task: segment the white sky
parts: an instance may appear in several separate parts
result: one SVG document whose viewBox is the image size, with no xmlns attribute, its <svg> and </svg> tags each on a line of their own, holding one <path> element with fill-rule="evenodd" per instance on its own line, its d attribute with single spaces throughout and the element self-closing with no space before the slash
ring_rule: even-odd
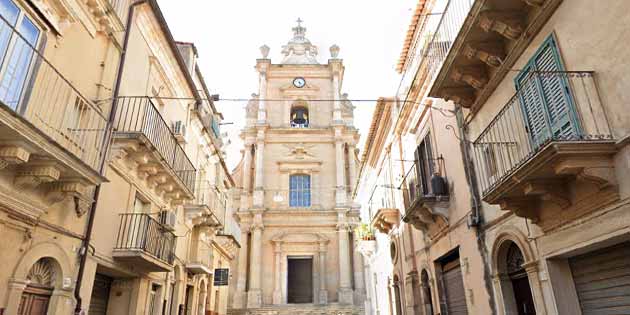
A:
<svg viewBox="0 0 630 315">
<path fill-rule="evenodd" d="M 176 40 L 194 42 L 200 52 L 198 62 L 211 93 L 220 94 L 221 98 L 249 98 L 252 93 L 258 93 L 257 73 L 254 68 L 256 59 L 261 56 L 258 48 L 265 43 L 271 48 L 270 57 L 273 63 L 279 63 L 281 59 L 281 48 L 292 36 L 291 28 L 296 24 L 295 20 L 299 17 L 304 21 L 303 25 L 307 28 L 306 37 L 319 48 L 318 62 L 325 64 L 330 55 L 329 48 L 333 43 L 341 47 L 340 55 L 346 67 L 342 93 L 348 93 L 350 99 L 376 99 L 382 96 L 391 96 L 395 94 L 400 78 L 395 69 L 409 21 L 418 0 L 316 0 L 312 1 L 286 0 L 159 0 L 160 5 Z M 235 124 L 222 126 L 222 132 L 228 132 L 232 144 L 227 147 L 228 165 L 233 168 L 239 160 L 242 143 L 238 136 L 245 120 L 244 103 L 228 102 L 215 102 L 218 108 L 224 115 L 226 121 Z M 368 131 L 374 106 L 373 102 L 355 102 L 355 126 L 360 129 L 362 145 Z"/>
</svg>

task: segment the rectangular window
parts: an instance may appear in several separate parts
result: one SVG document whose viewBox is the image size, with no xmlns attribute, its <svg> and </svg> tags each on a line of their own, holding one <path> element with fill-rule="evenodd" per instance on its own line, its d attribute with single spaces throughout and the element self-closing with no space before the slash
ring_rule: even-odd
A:
<svg viewBox="0 0 630 315">
<path fill-rule="evenodd" d="M 429 195 L 432 193 L 431 182 L 431 178 L 434 172 L 433 156 L 432 151 L 431 144 L 430 133 L 427 134 L 417 148 L 415 154 L 416 171 L 418 192 L 423 195 Z"/>
<path fill-rule="evenodd" d="M 31 67 L 33 55 L 40 35 L 40 31 L 32 20 L 11 0 L 0 0 L 0 55 L 2 56 L 0 68 L 0 100 L 14 110 L 16 110 L 19 104 L 23 94 L 23 90 Z"/>
<path fill-rule="evenodd" d="M 310 180 L 310 175 L 290 175 L 290 207 L 310 207 L 311 203 Z"/>
<path fill-rule="evenodd" d="M 543 44 L 516 78 L 515 82 L 528 132 L 534 147 L 538 147 L 550 140 L 559 139 L 567 140 L 575 137 L 578 133 L 578 126 L 572 101 L 569 85 L 564 74 L 564 70 L 556 43 L 552 35 Z"/>
</svg>

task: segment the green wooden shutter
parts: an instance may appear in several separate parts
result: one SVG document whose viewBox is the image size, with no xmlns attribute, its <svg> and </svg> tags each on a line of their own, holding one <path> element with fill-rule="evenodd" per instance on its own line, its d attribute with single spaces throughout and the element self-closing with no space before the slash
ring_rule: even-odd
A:
<svg viewBox="0 0 630 315">
<path fill-rule="evenodd" d="M 534 147 L 538 146 L 551 139 L 567 139 L 574 138 L 578 132 L 578 128 L 574 118 L 574 114 L 569 86 L 565 75 L 561 73 L 564 69 L 561 63 L 556 44 L 551 36 L 541 47 L 515 80 L 516 86 L 519 91 L 521 103 L 527 126 Z"/>
</svg>

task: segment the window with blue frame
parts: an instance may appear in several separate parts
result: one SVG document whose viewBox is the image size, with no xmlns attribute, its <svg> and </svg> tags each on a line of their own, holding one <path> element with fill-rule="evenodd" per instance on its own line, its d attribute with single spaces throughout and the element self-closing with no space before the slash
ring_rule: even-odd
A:
<svg viewBox="0 0 630 315">
<path fill-rule="evenodd" d="M 40 31 L 29 17 L 25 15 L 24 11 L 11 0 L 0 0 L 0 54 L 2 57 L 0 71 L 0 101 L 12 108 L 16 110 L 19 104 L 32 61 L 34 52 L 40 35 Z"/>
<path fill-rule="evenodd" d="M 212 117 L 211 128 L 216 138 L 220 138 L 220 129 L 219 124 L 217 120 L 213 115 Z"/>
<path fill-rule="evenodd" d="M 535 147 L 539 146 L 550 140 L 569 140 L 576 137 L 579 133 L 579 128 L 568 81 L 566 75 L 554 37 L 550 36 L 537 51 L 528 63 L 515 79 L 516 88 L 519 92 L 520 102 L 530 139 Z"/>
<path fill-rule="evenodd" d="M 311 203 L 311 190 L 310 175 L 300 174 L 298 175 L 291 175 L 290 178 L 289 203 L 289 207 L 310 207 Z"/>
</svg>

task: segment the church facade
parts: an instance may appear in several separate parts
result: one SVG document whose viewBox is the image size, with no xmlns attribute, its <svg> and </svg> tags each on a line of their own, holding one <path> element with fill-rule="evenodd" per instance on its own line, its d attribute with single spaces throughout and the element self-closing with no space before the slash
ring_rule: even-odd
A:
<svg viewBox="0 0 630 315">
<path fill-rule="evenodd" d="M 298 25 L 293 28 L 293 37 L 281 50 L 284 57 L 280 64 L 274 64 L 268 57 L 269 47 L 261 46 L 262 58 L 257 60 L 256 67 L 259 77 L 259 92 L 253 95 L 247 106 L 245 126 L 241 134 L 244 144 L 242 159 L 233 173 L 236 182 L 235 205 L 239 208 L 236 214 L 241 223 L 242 240 L 238 258 L 233 267 L 235 285 L 230 295 L 231 314 L 275 311 L 275 314 L 293 314 L 311 309 L 333 314 L 360 314 L 365 297 L 362 257 L 355 250 L 353 228 L 358 221 L 358 208 L 353 205 L 350 197 L 359 165 L 356 153 L 359 134 L 353 123 L 353 107 L 345 94 L 340 94 L 344 71 L 343 61 L 338 58 L 339 46 L 333 45 L 330 49 L 331 56 L 325 65 L 317 62 L 318 49 L 305 36 L 306 30 L 298 19 Z"/>
</svg>

